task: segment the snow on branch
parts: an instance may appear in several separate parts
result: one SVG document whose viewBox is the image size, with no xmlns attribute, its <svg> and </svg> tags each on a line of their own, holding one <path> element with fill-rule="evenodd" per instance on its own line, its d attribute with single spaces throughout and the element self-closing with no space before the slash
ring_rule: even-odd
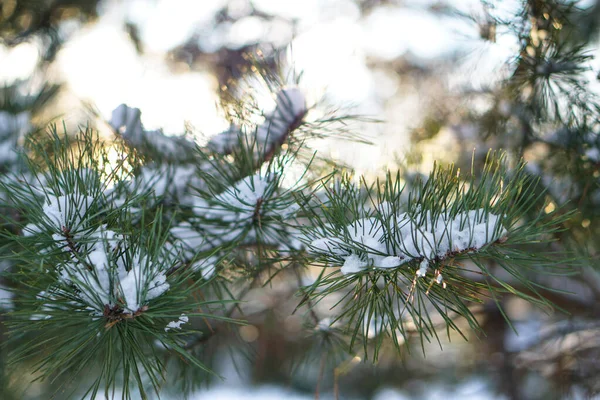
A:
<svg viewBox="0 0 600 400">
<path fill-rule="evenodd" d="M 290 133 L 299 126 L 307 112 L 306 101 L 302 92 L 297 88 L 282 89 L 277 95 L 276 100 L 276 106 L 273 112 L 266 116 L 265 122 L 257 127 L 255 138 L 246 138 L 241 129 L 235 125 L 231 125 L 229 129 L 212 137 L 206 146 L 213 151 L 222 154 L 230 154 L 241 144 L 255 144 L 256 148 L 260 154 L 269 154 L 278 146 L 284 143 Z"/>
<path fill-rule="evenodd" d="M 458 179 L 460 175 L 453 167 L 443 168 L 436 166 L 427 179 L 414 182 L 410 190 L 405 190 L 405 185 L 399 174 L 393 178 L 390 174 L 376 187 L 357 187 L 348 180 L 337 181 L 331 189 L 326 189 L 326 196 L 316 202 L 311 220 L 312 224 L 304 229 L 306 243 L 310 252 L 319 259 L 331 265 L 340 265 L 342 275 L 351 275 L 373 270 L 401 270 L 405 276 L 412 268 L 416 267 L 416 277 L 426 276 L 430 267 L 436 267 L 435 278 L 441 282 L 439 266 L 456 257 L 487 253 L 486 249 L 491 245 L 504 243 L 508 240 L 525 240 L 523 231 L 514 231 L 514 222 L 523 217 L 519 215 L 526 199 L 534 193 L 523 194 L 523 187 L 536 185 L 525 171 L 524 165 L 517 168 L 516 172 L 508 172 L 504 155 L 491 153 L 481 177 L 465 176 L 464 180 Z"/>
<path fill-rule="evenodd" d="M 274 173 L 268 173 L 263 175 L 259 173 L 247 177 L 237 182 L 212 198 L 206 199 L 198 199 L 195 205 L 194 211 L 198 218 L 204 221 L 205 226 L 210 226 L 208 234 L 224 243 L 241 239 L 242 243 L 251 244 L 260 242 L 282 248 L 292 247 L 301 245 L 296 241 L 290 241 L 288 225 L 294 218 L 299 209 L 292 196 L 279 188 L 281 177 Z"/>
<path fill-rule="evenodd" d="M 44 196 L 42 202 L 33 202 L 26 217 L 31 221 L 21 229 L 29 244 L 35 244 L 40 256 L 53 260 L 49 269 L 55 273 L 56 281 L 50 285 L 50 290 L 43 290 L 37 297 L 49 301 L 41 310 L 50 310 L 59 297 L 70 299 L 71 303 L 89 312 L 93 317 L 104 317 L 115 320 L 134 317 L 145 309 L 150 301 L 164 294 L 170 287 L 165 273 L 171 265 L 170 255 L 165 252 L 163 257 L 150 254 L 129 235 L 117 232 L 95 218 L 104 204 L 99 186 L 101 182 L 90 179 L 91 172 L 84 168 L 63 171 L 57 181 L 66 182 L 77 176 L 77 180 L 89 184 L 87 188 L 75 185 L 61 188 L 23 189 L 26 193 L 40 193 Z"/>
<path fill-rule="evenodd" d="M 83 219 L 87 211 L 94 201 L 93 197 L 85 195 L 75 194 L 61 195 L 47 194 L 47 198 L 42 207 L 41 214 L 43 217 L 43 223 L 37 224 L 28 224 L 24 229 L 24 235 L 27 236 L 44 231 L 47 227 L 56 234 L 60 234 L 66 230 L 73 231 L 77 230 Z"/>
<path fill-rule="evenodd" d="M 68 288 L 75 289 L 76 297 L 94 316 L 99 317 L 115 312 L 132 316 L 143 310 L 150 300 L 160 296 L 169 288 L 163 266 L 164 262 L 155 262 L 137 248 L 126 235 L 119 234 L 103 225 L 96 229 L 81 215 L 85 213 L 84 206 L 92 202 L 89 196 L 84 197 L 88 202 L 77 207 L 70 207 L 69 196 L 58 196 L 59 202 L 51 202 L 44 207 L 50 212 L 46 216 L 59 233 L 52 233 L 54 247 L 68 254 L 68 258 L 55 266 L 58 273 L 58 284 L 55 291 L 61 292 Z M 41 225 L 29 224 L 25 234 L 34 239 L 45 231 L 45 227 Z M 64 210 L 75 208 L 79 211 L 75 220 L 66 218 Z M 79 230 L 75 233 L 70 230 L 70 226 L 78 226 Z"/>
<path fill-rule="evenodd" d="M 170 321 L 164 329 L 166 333 L 167 332 L 172 329 L 181 329 L 181 325 L 185 324 L 189 322 L 189 318 L 184 314 L 181 314 L 177 321 Z"/>
<path fill-rule="evenodd" d="M 122 104 L 113 111 L 109 125 L 119 134 L 123 137 L 128 144 L 135 148 L 148 148 L 153 152 L 169 158 L 181 159 L 182 155 L 190 152 L 196 147 L 195 143 L 184 136 L 170 136 L 166 135 L 160 130 L 155 130 L 149 131 L 144 129 L 141 119 L 141 112 L 139 109 L 130 107 L 125 104 Z"/>
<path fill-rule="evenodd" d="M 280 188 L 280 176 L 275 173 L 258 173 L 246 177 L 225 188 L 218 193 L 207 193 L 205 197 L 198 196 L 194 198 L 193 217 L 171 228 L 170 232 L 174 239 L 172 246 L 180 249 L 185 259 L 194 260 L 191 266 L 192 270 L 199 271 L 206 280 L 215 273 L 215 266 L 222 255 L 222 250 L 232 245 L 243 246 L 260 244 L 274 247 L 281 251 L 299 250 L 303 245 L 298 238 L 299 234 L 294 224 L 299 208 L 290 192 Z M 201 253 L 210 255 L 207 257 L 197 259 L 193 258 Z"/>
<path fill-rule="evenodd" d="M 383 213 L 375 217 L 360 219 L 331 235 L 325 235 L 314 240 L 309 244 L 312 252 L 319 255 L 333 255 L 341 257 L 343 261 L 341 272 L 345 274 L 359 273 L 369 268 L 379 268 L 384 269 L 395 268 L 407 263 L 417 262 L 420 266 L 416 276 L 426 276 L 429 264 L 460 253 L 475 252 L 487 245 L 501 239 L 506 233 L 498 216 L 484 209 L 461 212 L 453 217 L 440 216 L 433 218 L 430 210 L 419 215 L 410 215 L 406 213 L 392 215 Z"/>
</svg>

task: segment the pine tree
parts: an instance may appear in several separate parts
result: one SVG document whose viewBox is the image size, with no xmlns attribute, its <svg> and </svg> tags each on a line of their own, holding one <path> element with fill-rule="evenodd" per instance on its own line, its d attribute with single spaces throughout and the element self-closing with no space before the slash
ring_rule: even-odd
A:
<svg viewBox="0 0 600 400">
<path fill-rule="evenodd" d="M 14 382 L 17 375 L 41 383 L 38 387 L 47 398 L 154 398 L 166 393 L 187 393 L 216 377 L 214 365 L 223 346 L 240 346 L 247 356 L 275 364 L 279 361 L 267 348 L 262 356 L 248 343 L 258 332 L 258 319 L 264 325 L 295 321 L 295 352 L 284 368 L 295 371 L 317 365 L 316 397 L 327 374 L 334 382 L 334 392 L 339 396 L 338 380 L 358 361 L 377 364 L 386 354 L 425 353 L 428 342 L 442 344 L 444 337 L 487 334 L 476 306 L 492 303 L 510 328 L 502 299 L 517 296 L 546 311 L 567 309 L 547 278 L 565 278 L 593 268 L 589 252 L 595 251 L 595 235 L 585 229 L 597 219 L 597 103 L 582 74 L 591 57 L 585 51 L 588 38 L 566 32 L 576 18 L 585 18 L 572 3 L 527 1 L 510 22 L 487 14 L 483 31 L 492 40 L 491 25 L 518 30 L 522 47 L 512 66 L 512 75 L 498 86 L 493 107 L 483 114 L 466 113 L 468 122 L 477 124 L 496 150 L 464 155 L 468 162 L 450 166 L 438 162 L 427 176 L 414 176 L 409 168 L 389 172 L 375 182 L 354 174 L 350 169 L 325 158 L 309 147 L 314 139 L 337 137 L 364 142 L 350 127 L 360 117 L 307 102 L 297 82 L 291 83 L 256 65 L 273 96 L 273 110 L 267 113 L 246 91 L 238 90 L 228 104 L 229 128 L 201 146 L 188 135 L 175 136 L 145 129 L 140 109 L 119 105 L 108 122 L 113 134 L 105 138 L 92 126 L 73 133 L 57 122 L 44 130 L 27 127 L 28 112 L 50 99 L 52 87 L 22 98 L 10 87 L 0 114 L 0 184 L 2 281 L 7 291 L 1 323 L 4 335 L 1 398 L 22 398 L 25 389 Z M 544 167 L 524 161 L 530 149 L 539 144 L 562 149 L 544 160 Z M 596 323 L 592 318 L 584 323 L 574 322 L 545 339 L 586 330 Z M 572 186 L 560 193 L 546 176 L 548 169 Z M 269 307 L 255 297 L 258 290 L 270 292 L 280 308 Z M 578 247 L 582 241 L 591 251 Z"/>
<path fill-rule="evenodd" d="M 512 166 L 503 154 L 490 152 L 484 171 L 464 173 L 451 166 L 437 166 L 428 178 L 406 186 L 400 173 L 389 173 L 384 180 L 371 183 L 334 171 L 323 176 L 314 171 L 315 155 L 307 154 L 303 141 L 344 120 L 341 116 L 310 120 L 310 107 L 297 87 L 281 87 L 275 95 L 276 108 L 257 127 L 240 118 L 229 130 L 213 137 L 206 147 L 199 147 L 186 136 L 174 137 L 144 129 L 140 111 L 123 105 L 116 109 L 110 122 L 117 138 L 113 142 L 101 140 L 91 128 L 69 136 L 53 125 L 48 134 L 28 141 L 22 154 L 27 166 L 22 172 L 8 173 L 1 186 L 4 194 L 3 251 L 12 266 L 5 275 L 12 289 L 14 309 L 6 323 L 11 368 L 35 370 L 41 378 L 59 382 L 54 390 L 92 397 L 122 389 L 127 399 L 135 393 L 145 398 L 169 385 L 171 374 L 210 374 L 210 364 L 202 360 L 202 348 L 223 330 L 245 323 L 245 297 L 252 288 L 277 284 L 279 280 L 298 279 L 298 313 L 303 313 L 307 332 L 319 338 L 319 353 L 329 363 L 341 349 L 375 362 L 384 344 L 392 343 L 397 350 L 413 334 L 423 342 L 437 339 L 440 326 L 459 331 L 456 319 L 465 319 L 473 330 L 479 325 L 469 306 L 488 296 L 497 300 L 505 291 L 550 307 L 526 272 L 563 273 L 558 262 L 542 246 L 569 215 L 538 211 L 536 218 L 522 219 L 539 198 L 536 181 L 526 174 L 522 162 Z M 518 290 L 487 267 L 492 262 L 500 266 L 527 290 Z M 333 317 L 321 317 L 315 307 L 334 298 Z M 313 283 L 302 284 L 309 266 L 320 271 Z M 288 179 L 290 167 L 304 165 L 300 179 Z M 253 111 L 248 108 L 235 113 L 237 118 Z M 109 150 L 119 154 L 115 161 L 109 158 Z M 472 268 L 479 278 L 464 275 Z M 540 253 L 532 253 L 531 246 L 539 247 Z"/>
</svg>

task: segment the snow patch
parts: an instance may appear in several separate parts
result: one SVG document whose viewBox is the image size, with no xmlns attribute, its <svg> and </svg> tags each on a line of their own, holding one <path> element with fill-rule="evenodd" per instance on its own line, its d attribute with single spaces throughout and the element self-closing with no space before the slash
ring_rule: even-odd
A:
<svg viewBox="0 0 600 400">
<path fill-rule="evenodd" d="M 189 322 L 189 318 L 184 314 L 181 314 L 181 315 L 177 321 L 170 321 L 164 329 L 166 333 L 167 332 L 172 329 L 181 329 L 181 325 L 182 325 Z"/>
</svg>

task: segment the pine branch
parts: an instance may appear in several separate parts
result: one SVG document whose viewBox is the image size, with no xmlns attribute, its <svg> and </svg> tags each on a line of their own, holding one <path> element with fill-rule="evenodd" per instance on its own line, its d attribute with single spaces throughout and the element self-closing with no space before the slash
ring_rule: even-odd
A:
<svg viewBox="0 0 600 400">
<path fill-rule="evenodd" d="M 531 186 L 535 184 L 520 165 L 510 174 L 503 156 L 491 155 L 480 179 L 471 176 L 461 181 L 456 170 L 437 167 L 426 181 L 419 183 L 404 197 L 400 177 L 389 176 L 380 185 L 366 189 L 370 194 L 366 204 L 357 202 L 359 189 L 348 181 L 342 181 L 341 189 L 329 190 L 326 200 L 312 208 L 311 223 L 306 227 L 307 245 L 316 260 L 329 271 L 310 287 L 305 288 L 305 298 L 319 302 L 336 293 L 342 292 L 346 295 L 334 307 L 339 308 L 337 319 L 352 337 L 351 348 L 357 339 L 364 343 L 371 334 L 384 332 L 398 345 L 406 341 L 406 321 L 411 320 L 418 330 L 422 341 L 436 336 L 430 313 L 436 312 L 442 315 L 451 329 L 459 330 L 448 316 L 452 312 L 466 319 L 475 330 L 479 324 L 467 307 L 468 303 L 476 303 L 487 297 L 495 298 L 503 292 L 511 293 L 544 306 L 551 306 L 521 270 L 535 264 L 544 265 L 543 255 L 522 253 L 517 248 L 528 243 L 545 240 L 570 216 L 566 215 L 554 219 L 541 213 L 535 220 L 526 222 L 521 219 L 537 195 Z M 495 276 L 487 266 L 486 259 L 495 262 L 512 275 L 527 291 L 519 291 L 513 286 Z M 482 283 L 470 279 L 462 266 L 465 261 L 472 261 L 481 271 Z M 547 270 L 558 274 L 555 261 L 545 261 Z M 376 341 L 373 356 L 375 361 L 382 341 Z M 332 266 L 341 266 L 340 270 L 329 270 Z"/>
</svg>

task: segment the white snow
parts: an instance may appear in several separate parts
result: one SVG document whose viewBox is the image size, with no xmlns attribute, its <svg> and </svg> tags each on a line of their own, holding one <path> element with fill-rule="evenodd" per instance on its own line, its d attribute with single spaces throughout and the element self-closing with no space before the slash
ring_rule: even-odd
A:
<svg viewBox="0 0 600 400">
<path fill-rule="evenodd" d="M 94 197 L 75 192 L 67 195 L 55 195 L 50 193 L 46 193 L 45 201 L 40 211 L 40 215 L 43 220 L 38 223 L 29 223 L 23 229 L 23 235 L 27 237 L 36 235 L 46 231 L 49 227 L 52 231 L 51 234 L 55 241 L 64 241 L 65 230 L 68 230 L 70 235 L 77 236 L 88 210 L 94 201 Z"/>
<path fill-rule="evenodd" d="M 80 298 L 98 313 L 102 314 L 105 305 L 112 307 L 116 306 L 116 299 L 120 298 L 125 301 L 125 310 L 134 314 L 151 300 L 160 296 L 169 289 L 169 285 L 166 281 L 166 275 L 145 257 L 136 252 L 131 258 L 131 269 L 126 271 L 124 255 L 114 260 L 114 264 L 110 262 L 113 247 L 106 245 L 103 239 L 95 242 L 87 258 L 88 263 L 74 262 L 67 263 L 62 266 L 61 280 L 66 283 L 71 284 L 77 287 Z"/>
<path fill-rule="evenodd" d="M 241 128 L 232 123 L 228 129 L 211 137 L 211 138 L 207 144 L 207 146 L 210 150 L 214 152 L 223 154 L 227 154 L 231 153 L 236 146 L 240 143 L 240 140 L 244 140 L 242 134 Z"/>
<path fill-rule="evenodd" d="M 56 196 L 54 195 L 48 195 L 47 200 L 43 207 L 42 211 L 48 222 L 61 233 L 63 228 L 71 229 L 78 226 L 81 222 L 90 206 L 93 204 L 94 197 L 74 193 L 73 194 Z"/>
<path fill-rule="evenodd" d="M 419 265 L 419 269 L 417 270 L 416 275 L 418 277 L 425 277 L 426 275 L 427 274 L 429 261 L 427 259 L 423 259 L 420 263 Z"/>
<path fill-rule="evenodd" d="M 456 253 L 474 252 L 499 239 L 506 233 L 500 222 L 499 216 L 481 209 L 462 212 L 451 218 L 440 216 L 433 218 L 430 212 L 422 213 L 411 217 L 406 213 L 393 216 L 385 213 L 392 208 L 383 206 L 379 217 L 364 218 L 355 221 L 338 232 L 329 227 L 329 233 L 316 238 L 311 242 L 310 247 L 313 253 L 336 258 L 341 257 L 344 261 L 341 270 L 343 274 L 357 273 L 366 269 L 370 264 L 375 268 L 394 268 L 412 261 L 418 261 L 419 265 L 416 276 L 426 276 L 430 264 L 437 259 L 449 257 Z M 396 222 L 385 224 L 381 223 L 383 218 Z M 391 250 L 395 247 L 396 251 Z"/>
<path fill-rule="evenodd" d="M 191 206 L 196 197 L 190 193 L 190 188 L 203 188 L 204 182 L 196 172 L 196 166 L 191 164 L 174 165 L 162 164 L 149 164 L 140 168 L 140 172 L 133 179 L 120 182 L 120 184 L 116 185 L 105 191 L 105 195 L 109 201 L 117 207 L 125 203 L 127 197 L 131 195 L 139 195 L 147 193 L 153 194 L 156 197 L 163 197 L 169 200 L 177 201 L 181 204 Z"/>
<path fill-rule="evenodd" d="M 307 110 L 305 98 L 302 92 L 297 88 L 282 89 L 277 95 L 276 102 L 276 107 L 272 114 L 267 117 L 265 122 L 258 127 L 256 134 L 257 144 L 265 146 L 269 146 L 283 141 L 295 122 L 305 114 Z"/>
<path fill-rule="evenodd" d="M 180 253 L 188 261 L 192 260 L 200 253 L 212 252 L 211 256 L 195 260 L 192 269 L 201 272 L 204 279 L 209 279 L 214 275 L 216 263 L 223 255 L 219 248 L 232 242 L 243 244 L 254 244 L 258 242 L 277 247 L 283 254 L 303 247 L 300 230 L 292 224 L 299 209 L 292 198 L 280 196 L 279 185 L 279 176 L 273 173 L 259 173 L 245 177 L 212 197 L 192 196 L 190 201 L 193 205 L 194 217 L 171 228 L 170 232 L 174 239 L 169 245 L 174 253 Z"/>
<path fill-rule="evenodd" d="M 166 274 L 160 273 L 146 257 L 140 257 L 139 253 L 132 262 L 132 267 L 125 277 L 120 278 L 120 289 L 126 303 L 126 309 L 133 313 L 139 310 L 144 304 L 153 299 L 160 296 L 169 289 L 169 285 L 166 281 Z"/>
<path fill-rule="evenodd" d="M 172 329 L 181 329 L 181 325 L 182 325 L 189 322 L 189 318 L 184 314 L 181 314 L 181 315 L 177 321 L 170 321 L 164 329 L 166 333 L 167 332 Z"/>
<path fill-rule="evenodd" d="M 360 259 L 359 255 L 352 254 L 346 258 L 341 270 L 343 274 L 348 274 L 360 272 L 366 268 L 368 264 Z"/>
<path fill-rule="evenodd" d="M 206 239 L 198 232 L 194 228 L 189 222 L 183 222 L 178 225 L 171 228 L 170 231 L 173 236 L 177 239 L 177 244 L 181 246 L 186 254 L 186 256 L 191 258 L 194 254 L 194 251 L 210 248 L 205 246 L 206 244 Z"/>
<path fill-rule="evenodd" d="M 320 320 L 319 321 L 316 326 L 315 329 L 321 331 L 326 332 L 330 331 L 332 327 L 333 319 L 329 317 L 327 317 Z"/>
<path fill-rule="evenodd" d="M 175 195 L 173 196 L 181 197 L 190 183 L 195 182 L 194 178 L 196 171 L 194 165 L 185 165 L 170 166 L 166 165 L 158 166 L 144 166 L 141 170 L 141 174 L 136 177 L 136 185 L 139 185 L 138 190 L 142 192 L 149 191 L 153 191 L 156 196 Z"/>
<path fill-rule="evenodd" d="M 266 116 L 265 122 L 257 127 L 255 140 L 256 144 L 256 149 L 261 153 L 268 152 L 274 145 L 281 144 L 294 126 L 303 118 L 307 111 L 305 96 L 300 89 L 294 87 L 282 89 L 277 95 L 276 100 L 276 106 L 273 112 Z M 217 153 L 228 154 L 239 144 L 240 139 L 244 140 L 242 129 L 232 124 L 229 129 L 216 135 L 211 138 L 207 145 L 209 149 Z M 252 139 L 247 143 L 255 143 Z"/>
<path fill-rule="evenodd" d="M 263 177 L 257 174 L 245 178 L 215 197 L 215 201 L 222 204 L 222 206 L 212 208 L 208 211 L 208 215 L 213 218 L 217 217 L 224 221 L 234 221 L 244 219 L 252 218 L 258 203 L 262 200 L 271 182 L 270 177 Z"/>
<path fill-rule="evenodd" d="M 380 264 L 379 267 L 382 268 L 392 268 L 396 267 L 400 265 L 404 262 L 403 259 L 397 256 L 389 256 L 382 259 Z"/>
<path fill-rule="evenodd" d="M 171 228 L 170 231 L 175 239 L 170 245 L 175 252 L 180 251 L 185 259 L 191 260 L 198 252 L 206 251 L 218 246 L 222 242 L 219 240 L 211 241 L 202 235 L 188 222 L 183 222 L 178 225 Z M 216 264 L 218 261 L 218 257 L 214 256 L 209 257 L 196 260 L 191 266 L 191 270 L 200 272 L 203 278 L 208 280 L 214 275 L 216 268 Z"/>
<path fill-rule="evenodd" d="M 216 270 L 216 266 L 218 259 L 215 255 L 207 258 L 196 261 L 191 267 L 193 271 L 200 271 L 203 278 L 207 280 L 211 278 L 214 274 Z"/>
<path fill-rule="evenodd" d="M 286 250 L 293 246 L 300 246 L 299 242 L 289 227 L 282 223 L 276 223 L 271 221 L 290 221 L 298 211 L 298 207 L 290 206 L 289 201 L 281 199 L 276 189 L 279 183 L 278 178 L 275 174 L 268 174 L 262 175 L 259 173 L 242 179 L 213 198 L 208 200 L 197 198 L 194 211 L 201 218 L 211 220 L 215 222 L 204 226 L 211 238 L 211 244 L 225 243 L 243 237 L 245 243 L 254 243 L 257 239 L 257 234 L 254 229 L 248 232 L 248 228 L 255 224 L 255 216 L 258 215 L 263 218 L 269 217 L 269 222 L 262 223 L 260 227 L 262 241 L 270 244 L 281 246 L 281 232 L 285 231 L 290 239 L 289 246 L 282 246 Z"/>
<path fill-rule="evenodd" d="M 126 303 L 122 304 L 127 312 L 134 313 L 151 300 L 164 294 L 169 288 L 165 273 L 161 271 L 160 264 L 152 262 L 138 250 L 128 256 L 114 251 L 122 243 L 124 248 L 128 248 L 127 237 L 108 229 L 103 225 L 85 235 L 82 230 L 68 240 L 62 233 L 51 234 L 55 241 L 54 245 L 66 252 L 73 253 L 68 241 L 75 241 L 79 248 L 79 254 L 72 254 L 71 259 L 58 266 L 59 282 L 76 287 L 79 298 L 97 315 L 103 315 L 105 305 L 115 307 L 119 298 Z M 50 196 L 50 200 L 42 207 L 46 217 L 55 226 L 73 226 L 81 224 L 85 228 L 86 222 L 81 214 L 91 202 L 92 198 L 88 196 L 81 196 L 79 205 L 70 202 L 78 197 L 68 196 Z M 24 235 L 33 236 L 44 232 L 38 225 L 30 224 L 24 228 Z M 125 267 L 129 263 L 129 271 Z M 78 211 L 73 214 L 70 210 Z"/>
<path fill-rule="evenodd" d="M 144 129 L 141 119 L 141 111 L 136 108 L 131 108 L 124 104 L 120 104 L 112 113 L 109 125 L 117 132 L 122 135 L 124 139 L 134 147 L 141 147 L 145 145 L 149 146 L 154 150 L 165 156 L 181 156 L 181 150 L 190 150 L 194 148 L 195 144 L 184 136 L 169 136 L 158 130 L 148 131 Z"/>
<path fill-rule="evenodd" d="M 135 141 L 141 140 L 143 133 L 143 128 L 141 120 L 141 111 L 138 109 L 129 107 L 125 104 L 121 104 L 113 111 L 109 123 L 116 131 L 128 139 Z"/>
</svg>

